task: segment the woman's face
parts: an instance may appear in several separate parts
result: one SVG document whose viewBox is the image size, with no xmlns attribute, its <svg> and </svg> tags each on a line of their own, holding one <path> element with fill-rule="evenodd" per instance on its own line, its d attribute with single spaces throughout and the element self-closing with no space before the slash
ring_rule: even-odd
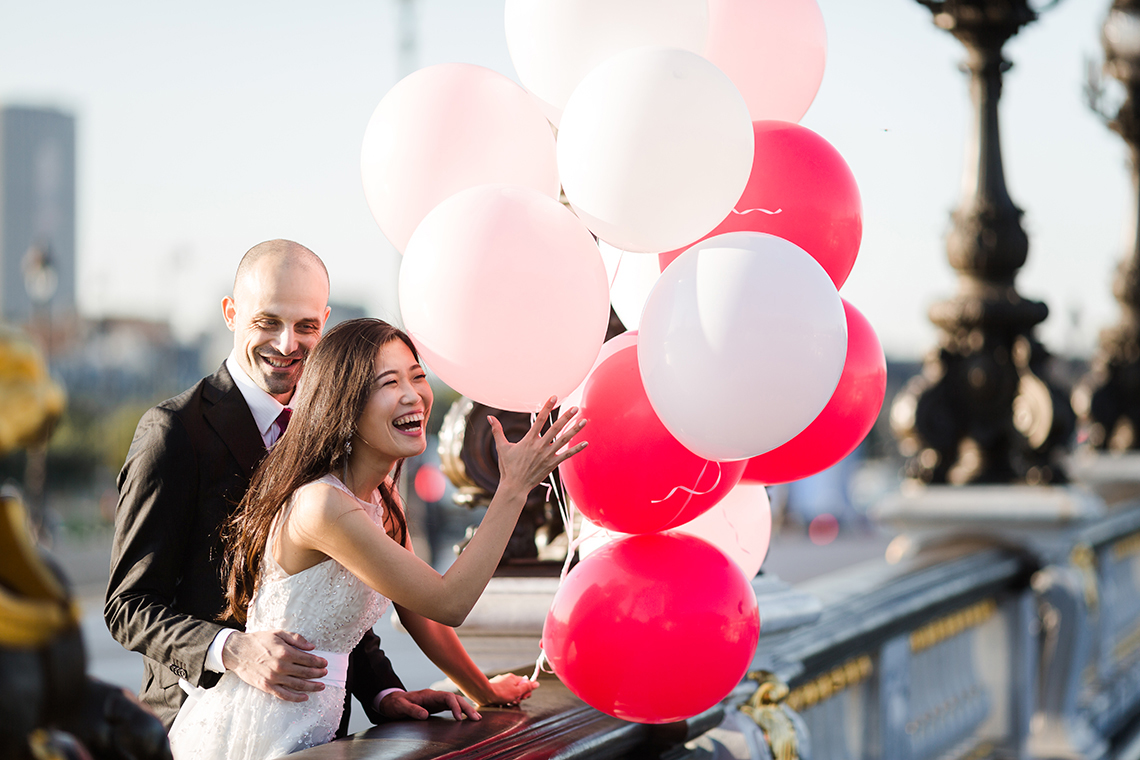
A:
<svg viewBox="0 0 1140 760">
<path fill-rule="evenodd" d="M 383 455 L 400 458 L 418 455 L 426 449 L 426 423 L 431 410 L 433 396 L 425 371 L 405 343 L 397 338 L 380 347 L 375 360 L 375 377 L 371 393 L 357 427 L 356 436 Z"/>
</svg>

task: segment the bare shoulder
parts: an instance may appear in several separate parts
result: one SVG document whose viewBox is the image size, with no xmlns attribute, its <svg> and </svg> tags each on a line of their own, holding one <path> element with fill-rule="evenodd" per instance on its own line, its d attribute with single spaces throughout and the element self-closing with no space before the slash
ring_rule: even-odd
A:
<svg viewBox="0 0 1140 760">
<path fill-rule="evenodd" d="M 298 490 L 293 508 L 293 519 L 303 524 L 335 521 L 354 511 L 363 511 L 359 503 L 349 494 L 342 489 L 328 483 L 318 481 L 304 485 Z"/>
</svg>

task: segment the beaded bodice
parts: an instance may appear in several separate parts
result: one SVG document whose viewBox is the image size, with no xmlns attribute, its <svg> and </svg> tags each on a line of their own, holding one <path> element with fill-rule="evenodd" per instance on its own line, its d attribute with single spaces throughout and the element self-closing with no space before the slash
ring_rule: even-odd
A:
<svg viewBox="0 0 1140 760">
<path fill-rule="evenodd" d="M 282 629 L 300 634 L 319 650 L 348 653 L 357 645 L 366 630 L 372 627 L 387 608 L 389 601 L 331 558 L 290 576 L 275 561 L 271 550 L 281 525 L 288 517 L 299 493 L 314 484 L 308 484 L 297 491 L 271 532 L 264 556 L 259 584 L 248 610 L 247 631 Z M 383 509 L 378 493 L 372 503 L 357 499 L 377 525 L 383 526 Z M 352 495 L 339 479 L 330 474 L 313 482 L 330 484 Z"/>
</svg>

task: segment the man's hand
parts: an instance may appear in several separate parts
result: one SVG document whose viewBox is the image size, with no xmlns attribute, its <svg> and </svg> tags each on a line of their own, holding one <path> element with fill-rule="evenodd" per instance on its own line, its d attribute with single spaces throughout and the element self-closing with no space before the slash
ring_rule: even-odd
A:
<svg viewBox="0 0 1140 760">
<path fill-rule="evenodd" d="M 230 635 L 223 646 L 222 661 L 226 668 L 235 672 L 243 681 L 284 701 L 297 702 L 307 701 L 309 692 L 323 691 L 325 684 L 311 680 L 327 675 L 327 660 L 307 652 L 316 648 L 300 635 L 280 630 L 250 633 L 236 632 Z"/>
<path fill-rule="evenodd" d="M 423 720 L 433 713 L 450 710 L 455 720 L 480 720 L 481 716 L 470 702 L 461 696 L 452 693 L 428 689 L 408 692 L 398 691 L 386 695 L 380 703 L 379 712 L 387 718 L 396 719 L 409 718 L 419 720 Z"/>
</svg>

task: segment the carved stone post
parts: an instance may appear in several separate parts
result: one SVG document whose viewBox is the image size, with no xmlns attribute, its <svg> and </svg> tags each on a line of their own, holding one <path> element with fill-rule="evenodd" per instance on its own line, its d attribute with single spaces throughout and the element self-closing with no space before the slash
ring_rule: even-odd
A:
<svg viewBox="0 0 1140 760">
<path fill-rule="evenodd" d="M 1015 275 L 1027 258 L 1028 238 L 1021 225 L 1022 211 L 1012 202 L 1005 184 L 999 136 L 998 109 L 1003 73 L 1011 65 L 1001 56 L 1004 43 L 1038 15 L 1026 0 L 916 0 L 932 10 L 935 24 L 951 33 L 964 45 L 975 117 L 966 152 L 962 201 L 952 216 L 952 228 L 947 241 L 948 262 L 959 272 L 959 291 L 952 299 L 933 305 L 928 316 L 940 329 L 940 345 L 927 359 L 923 374 L 912 381 L 893 403 L 891 419 L 903 453 L 909 457 L 908 476 L 929 483 L 1047 483 L 1065 480 L 1055 461 L 1073 430 L 1074 416 L 1066 398 L 1042 378 L 1049 356 L 1033 336 L 1033 329 L 1049 315 L 1045 304 L 1021 298 L 1014 286 Z"/>
<path fill-rule="evenodd" d="M 1088 432 L 1088 441 L 1095 449 L 1120 451 L 1140 449 L 1140 235 L 1137 227 L 1140 223 L 1140 3 L 1136 0 L 1115 0 L 1103 28 L 1102 40 L 1106 55 L 1104 70 L 1124 85 L 1127 98 L 1107 124 L 1127 143 L 1131 160 L 1134 214 L 1130 241 L 1119 265 L 1113 287 L 1114 296 L 1120 305 L 1121 319 L 1116 325 L 1101 332 L 1099 348 L 1089 375 L 1084 378 L 1073 394 L 1073 404 Z"/>
</svg>

